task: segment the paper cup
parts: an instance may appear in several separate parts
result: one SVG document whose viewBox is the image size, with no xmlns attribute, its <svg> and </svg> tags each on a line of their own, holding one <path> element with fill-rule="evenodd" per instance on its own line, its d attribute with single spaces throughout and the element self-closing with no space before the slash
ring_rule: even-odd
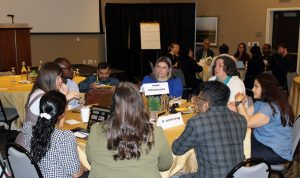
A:
<svg viewBox="0 0 300 178">
<path fill-rule="evenodd" d="M 79 110 L 81 111 L 81 116 L 82 122 L 88 122 L 90 114 L 90 108 L 88 107 L 83 107 Z"/>
</svg>

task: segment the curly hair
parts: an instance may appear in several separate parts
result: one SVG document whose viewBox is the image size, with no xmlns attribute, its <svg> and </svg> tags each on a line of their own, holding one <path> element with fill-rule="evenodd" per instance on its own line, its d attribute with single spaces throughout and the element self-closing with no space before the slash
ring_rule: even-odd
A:
<svg viewBox="0 0 300 178">
<path fill-rule="evenodd" d="M 114 160 L 135 159 L 139 159 L 142 153 L 145 151 L 146 155 L 150 151 L 152 146 L 154 143 L 153 129 L 153 125 L 149 121 L 149 116 L 146 111 L 144 107 L 143 101 L 138 89 L 135 85 L 128 82 L 120 83 L 118 87 L 117 87 L 113 96 L 113 102 L 112 102 L 110 118 L 107 122 L 107 150 L 117 150 L 117 153 L 113 155 Z M 142 149 L 142 144 L 145 144 L 146 146 L 145 150 Z"/>
<path fill-rule="evenodd" d="M 222 54 L 222 55 L 217 56 L 215 61 L 212 67 L 212 75 L 215 76 L 215 72 L 216 64 L 217 60 L 222 59 L 224 64 L 224 65 L 223 69 L 225 73 L 229 76 L 234 76 L 238 75 L 238 73 L 235 61 L 230 56 L 226 54 Z"/>
<path fill-rule="evenodd" d="M 50 147 L 51 136 L 55 128 L 56 123 L 59 121 L 59 116 L 60 116 L 65 113 L 65 108 L 67 103 L 65 95 L 59 92 L 60 91 L 53 91 L 55 90 L 47 92 L 43 95 L 40 101 L 40 113 L 46 113 L 50 115 L 51 117 L 49 120 L 43 117 L 39 116 L 36 124 L 33 128 L 32 136 L 31 141 L 31 147 L 30 154 L 32 155 L 33 159 L 35 162 L 39 162 L 46 154 Z"/>
<path fill-rule="evenodd" d="M 269 104 L 272 109 L 274 113 L 276 111 L 275 110 L 271 103 L 274 103 L 279 107 L 281 116 L 281 123 L 284 127 L 288 124 L 290 126 L 292 126 L 294 121 L 294 115 L 291 107 L 288 102 L 288 100 L 277 80 L 274 76 L 269 74 L 264 73 L 256 77 L 257 82 L 261 85 L 261 95 L 260 100 L 269 103 Z"/>
</svg>

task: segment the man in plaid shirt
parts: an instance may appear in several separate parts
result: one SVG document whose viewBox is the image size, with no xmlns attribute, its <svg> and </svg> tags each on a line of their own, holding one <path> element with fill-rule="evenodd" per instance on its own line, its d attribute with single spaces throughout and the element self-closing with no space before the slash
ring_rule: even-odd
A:
<svg viewBox="0 0 300 178">
<path fill-rule="evenodd" d="M 228 109 L 227 104 L 229 98 L 230 92 L 229 88 L 223 83 L 216 81 L 207 81 L 209 82 L 204 82 L 200 93 L 196 100 L 200 113 L 189 120 L 188 121 L 185 130 L 179 138 L 173 142 L 172 150 L 175 155 L 181 155 L 194 147 L 198 163 L 198 172 L 179 176 L 182 177 L 218 178 L 224 178 L 227 174 L 235 165 L 244 160 L 243 141 L 246 135 L 247 123 L 246 119 L 241 115 Z"/>
</svg>

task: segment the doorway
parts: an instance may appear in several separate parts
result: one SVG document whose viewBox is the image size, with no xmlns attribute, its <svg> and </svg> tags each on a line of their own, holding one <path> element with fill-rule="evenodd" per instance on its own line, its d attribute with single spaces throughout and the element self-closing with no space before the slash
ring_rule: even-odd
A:
<svg viewBox="0 0 300 178">
<path fill-rule="evenodd" d="M 267 9 L 266 30 L 266 37 L 265 42 L 271 44 L 272 44 L 273 48 L 275 47 L 276 48 L 277 43 L 283 42 L 287 45 L 289 53 L 293 55 L 297 60 L 296 68 L 296 72 L 299 74 L 300 68 L 299 70 L 300 56 L 300 21 L 300 8 L 274 8 L 270 9 Z"/>
</svg>

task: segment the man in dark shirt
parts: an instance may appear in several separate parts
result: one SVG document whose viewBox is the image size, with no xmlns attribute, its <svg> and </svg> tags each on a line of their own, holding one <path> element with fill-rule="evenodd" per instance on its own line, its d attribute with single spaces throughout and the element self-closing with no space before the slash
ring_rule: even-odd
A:
<svg viewBox="0 0 300 178">
<path fill-rule="evenodd" d="M 214 57 L 214 53 L 210 48 L 209 50 L 210 44 L 210 43 L 209 39 L 204 39 L 203 43 L 203 47 L 196 51 L 195 58 L 196 56 L 196 61 L 198 62 L 202 59 L 209 57 L 213 58 Z"/>
<path fill-rule="evenodd" d="M 271 70 L 273 75 L 277 78 L 278 81 L 285 91 L 287 91 L 287 73 L 292 71 L 293 66 L 292 63 L 293 60 L 291 55 L 289 54 L 288 53 L 287 46 L 283 43 L 281 43 L 277 45 L 277 49 L 278 55 L 275 55 L 270 62 L 270 70 Z"/>
<path fill-rule="evenodd" d="M 243 141 L 246 135 L 247 123 L 246 119 L 241 115 L 228 109 L 227 104 L 229 98 L 230 92 L 229 88 L 223 83 L 216 81 L 209 81 L 204 82 L 200 93 L 196 100 L 200 113 L 189 120 L 188 121 L 185 129 L 181 136 L 173 142 L 172 150 L 175 155 L 181 155 L 193 148 L 195 149 L 196 156 L 198 164 L 198 172 L 182 176 L 185 177 L 216 178 L 221 178 L 226 177 L 227 174 L 235 165 L 244 160 Z"/>
<path fill-rule="evenodd" d="M 78 84 L 80 92 L 86 92 L 90 89 L 94 89 L 98 88 L 102 86 L 116 86 L 119 84 L 119 80 L 110 76 L 111 72 L 111 69 L 108 63 L 104 62 L 102 62 L 98 64 L 97 73 L 97 75 L 90 76 L 88 77 L 83 81 Z"/>
<path fill-rule="evenodd" d="M 273 55 L 271 45 L 266 43 L 267 44 L 263 44 L 262 49 L 261 47 L 263 57 L 262 55 L 262 57 L 264 61 L 265 65 L 265 68 L 268 72 L 270 66 L 270 62 L 272 59 Z"/>
</svg>

